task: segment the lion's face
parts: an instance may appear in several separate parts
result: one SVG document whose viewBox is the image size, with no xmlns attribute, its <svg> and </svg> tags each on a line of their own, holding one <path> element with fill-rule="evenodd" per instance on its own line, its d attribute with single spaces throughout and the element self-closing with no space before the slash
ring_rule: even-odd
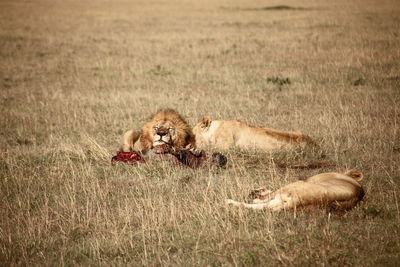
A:
<svg viewBox="0 0 400 267">
<path fill-rule="evenodd" d="M 151 130 L 151 135 L 153 143 L 153 147 L 160 145 L 166 144 L 173 145 L 175 144 L 178 138 L 178 136 L 176 130 L 176 126 L 170 121 L 157 121 L 153 126 Z"/>
<path fill-rule="evenodd" d="M 157 146 L 167 144 L 175 147 L 184 148 L 188 146 L 195 147 L 195 139 L 190 127 L 176 111 L 170 109 L 166 109 L 160 111 L 152 116 L 149 120 L 143 127 L 142 131 L 142 135 L 140 139 L 142 147 L 145 149 L 151 149 Z"/>
</svg>

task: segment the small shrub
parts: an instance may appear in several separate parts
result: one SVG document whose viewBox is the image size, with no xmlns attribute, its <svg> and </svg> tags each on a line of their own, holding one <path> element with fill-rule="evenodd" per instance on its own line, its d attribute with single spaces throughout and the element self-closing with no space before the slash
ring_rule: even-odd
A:
<svg viewBox="0 0 400 267">
<path fill-rule="evenodd" d="M 364 77 L 360 77 L 358 78 L 352 82 L 353 86 L 360 86 L 365 85 L 365 83 L 366 81 Z"/>
<path fill-rule="evenodd" d="M 173 72 L 160 65 L 156 65 L 155 67 L 149 70 L 149 73 L 157 76 L 167 76 L 173 74 Z"/>
<path fill-rule="evenodd" d="M 273 77 L 268 77 L 267 80 L 268 83 L 272 83 L 281 87 L 281 86 L 286 85 L 290 85 L 291 83 L 290 79 L 287 77 L 285 78 L 277 76 L 271 76 Z"/>
<path fill-rule="evenodd" d="M 240 260 L 243 266 L 254 266 L 259 264 L 259 260 L 258 251 L 256 250 L 249 250 L 240 255 Z"/>
</svg>

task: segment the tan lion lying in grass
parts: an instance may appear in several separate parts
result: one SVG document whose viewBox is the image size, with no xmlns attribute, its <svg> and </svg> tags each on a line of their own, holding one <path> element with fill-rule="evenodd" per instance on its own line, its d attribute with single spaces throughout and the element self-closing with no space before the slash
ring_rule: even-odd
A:
<svg viewBox="0 0 400 267">
<path fill-rule="evenodd" d="M 347 210 L 353 208 L 364 196 L 364 191 L 362 187 L 358 182 L 363 179 L 363 173 L 352 169 L 344 174 L 336 173 L 323 173 L 310 177 L 303 181 L 298 181 L 287 185 L 273 192 L 268 192 L 263 189 L 259 189 L 252 192 L 255 197 L 252 203 L 239 202 L 234 200 L 228 199 L 226 204 L 254 209 L 262 209 L 266 208 L 275 211 L 300 208 L 305 207 L 321 207 L 336 210 Z"/>
<path fill-rule="evenodd" d="M 222 149 L 226 149 L 232 146 L 236 146 L 242 148 L 254 148 L 268 151 L 292 145 L 299 145 L 315 144 L 313 140 L 308 136 L 300 133 L 281 131 L 266 127 L 254 126 L 250 126 L 238 120 L 213 120 L 209 117 L 205 117 L 193 128 L 193 132 L 196 138 L 196 146 L 203 149 L 209 147 Z"/>
</svg>

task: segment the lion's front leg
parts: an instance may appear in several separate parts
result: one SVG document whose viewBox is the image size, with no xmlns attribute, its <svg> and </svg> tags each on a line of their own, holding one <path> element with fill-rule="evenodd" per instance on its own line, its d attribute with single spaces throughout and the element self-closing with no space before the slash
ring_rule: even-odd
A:
<svg viewBox="0 0 400 267">
<path fill-rule="evenodd" d="M 195 148 L 197 147 L 193 144 L 191 143 L 187 145 L 186 144 L 185 150 L 188 150 L 189 151 L 196 156 L 200 156 L 203 152 L 202 150 Z"/>
<path fill-rule="evenodd" d="M 119 151 L 126 152 L 130 152 L 134 151 L 135 145 L 138 141 L 141 135 L 141 133 L 140 131 L 130 130 L 126 132 L 122 135 Z"/>
</svg>

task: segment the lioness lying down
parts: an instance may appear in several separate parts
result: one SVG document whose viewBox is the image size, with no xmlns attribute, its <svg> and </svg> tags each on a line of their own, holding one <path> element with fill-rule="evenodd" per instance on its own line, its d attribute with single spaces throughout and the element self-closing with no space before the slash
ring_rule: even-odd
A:
<svg viewBox="0 0 400 267">
<path fill-rule="evenodd" d="M 303 181 L 298 181 L 287 185 L 273 192 L 268 192 L 262 188 L 251 192 L 255 198 L 252 203 L 238 202 L 227 198 L 227 204 L 254 209 L 262 209 L 266 208 L 275 211 L 305 207 L 323 207 L 335 210 L 347 210 L 353 208 L 364 196 L 364 191 L 362 187 L 358 182 L 363 179 L 363 173 L 352 169 L 344 174 L 334 173 L 323 173 L 310 177 Z"/>
<path fill-rule="evenodd" d="M 236 146 L 242 148 L 252 148 L 261 149 L 267 151 L 281 148 L 285 146 L 296 144 L 316 144 L 309 136 L 299 133 L 279 131 L 272 128 L 256 126 L 250 126 L 238 120 L 212 120 L 208 117 L 205 117 L 192 129 L 196 139 L 196 146 L 203 149 L 209 147 L 222 149 L 226 149 L 232 146 Z"/>
</svg>

